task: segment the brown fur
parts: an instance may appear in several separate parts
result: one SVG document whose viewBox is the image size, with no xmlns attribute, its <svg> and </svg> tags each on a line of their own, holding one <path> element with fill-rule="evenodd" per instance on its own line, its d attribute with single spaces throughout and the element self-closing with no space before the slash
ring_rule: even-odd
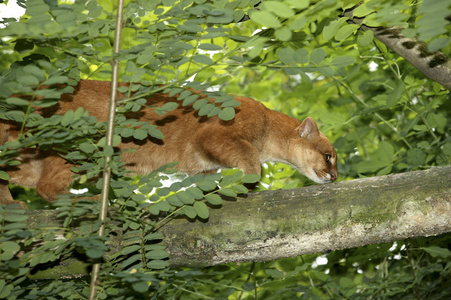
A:
<svg viewBox="0 0 451 300">
<path fill-rule="evenodd" d="M 337 178 L 337 157 L 333 146 L 320 131 L 312 118 L 307 118 L 302 122 L 296 119 L 269 109 L 262 104 L 250 98 L 236 96 L 235 100 L 242 103 L 236 109 L 236 117 L 230 121 L 223 121 L 216 117 L 199 117 L 194 109 L 190 106 L 179 108 L 162 116 L 157 115 L 150 107 L 144 107 L 136 113 L 129 113 L 127 117 L 149 122 L 158 125 L 165 137 L 162 141 L 151 139 L 140 141 L 131 139 L 123 141 L 119 148 L 138 148 L 135 152 L 125 151 L 122 156 L 128 169 L 139 174 L 144 174 L 172 161 L 179 161 L 177 168 L 182 172 L 192 174 L 206 172 L 225 167 L 237 167 L 248 173 L 261 174 L 261 163 L 268 161 L 277 161 L 287 163 L 295 167 L 302 173 L 317 183 L 325 183 L 333 181 Z M 51 151 L 38 151 L 27 149 L 20 152 L 19 159 L 23 164 L 15 168 L 7 170 L 11 178 L 10 182 L 29 187 L 36 187 L 38 194 L 51 202 L 58 194 L 66 192 L 72 180 L 71 165 Z M 63 95 L 58 105 L 40 112 L 44 115 L 60 114 L 82 107 L 101 121 L 106 121 L 110 89 L 110 82 L 82 80 L 73 93 Z M 14 125 L 0 120 L 0 142 L 17 139 L 18 129 Z M 0 185 L 0 204 L 18 203 L 12 199 L 7 187 L 7 183 L 3 181 Z M 176 101 L 176 97 L 170 98 L 164 94 L 154 94 L 147 103 L 160 106 L 169 101 Z M 330 157 L 328 162 L 325 157 Z"/>
</svg>

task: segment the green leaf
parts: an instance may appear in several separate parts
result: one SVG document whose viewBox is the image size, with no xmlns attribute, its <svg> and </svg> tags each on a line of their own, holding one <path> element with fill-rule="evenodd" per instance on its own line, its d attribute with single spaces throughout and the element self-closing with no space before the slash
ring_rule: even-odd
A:
<svg viewBox="0 0 451 300">
<path fill-rule="evenodd" d="M 184 205 L 184 203 L 179 199 L 178 195 L 174 194 L 176 195 L 172 195 L 167 198 L 168 203 L 172 205 L 173 206 L 180 207 Z"/>
<path fill-rule="evenodd" d="M 335 35 L 335 39 L 338 41 L 342 41 L 346 39 L 357 30 L 360 26 L 355 24 L 349 24 L 340 28 Z"/>
<path fill-rule="evenodd" d="M 226 187 L 232 184 L 237 182 L 242 179 L 243 175 L 243 171 L 239 170 L 231 170 L 233 173 L 222 178 L 219 184 L 222 187 Z"/>
<path fill-rule="evenodd" d="M 362 173 L 375 172 L 387 166 L 388 164 L 387 162 L 383 161 L 376 160 L 373 160 L 369 161 L 362 161 L 357 164 L 354 168 L 358 173 Z"/>
<path fill-rule="evenodd" d="M 451 156 L 451 142 L 446 143 L 443 147 L 443 153 L 449 156 Z"/>
<path fill-rule="evenodd" d="M 127 255 L 139 250 L 142 247 L 139 245 L 132 245 L 128 246 L 123 249 L 122 248 L 121 254 L 123 255 Z"/>
<path fill-rule="evenodd" d="M 161 211 L 166 212 L 171 210 L 171 206 L 166 201 L 162 201 L 160 202 L 159 202 L 155 204 L 158 208 Z"/>
<path fill-rule="evenodd" d="M 308 7 L 310 5 L 310 1 L 308 0 L 286 0 L 286 2 L 298 9 L 304 9 Z"/>
<path fill-rule="evenodd" d="M 183 24 L 178 26 L 178 28 L 179 30 L 184 31 L 191 33 L 195 33 L 202 32 L 203 30 L 201 26 L 191 23 L 187 21 Z"/>
<path fill-rule="evenodd" d="M 4 218 L 5 221 L 14 222 L 23 222 L 27 220 L 28 219 L 28 215 L 22 214 L 15 214 L 11 213 L 13 214 L 7 214 Z"/>
<path fill-rule="evenodd" d="M 355 58 L 350 56 L 340 56 L 336 57 L 332 60 L 331 65 L 337 67 L 343 67 L 354 64 L 355 62 Z"/>
<path fill-rule="evenodd" d="M 26 73 L 28 75 L 34 76 L 37 80 L 42 81 L 46 80 L 46 73 L 43 68 L 41 68 L 38 66 L 34 64 L 29 64 L 24 67 L 24 73 Z M 20 79 L 22 83 L 22 76 Z"/>
<path fill-rule="evenodd" d="M 387 141 L 383 141 L 379 144 L 378 151 L 378 159 L 383 162 L 385 162 L 390 164 L 393 162 L 394 156 L 394 149 L 392 145 L 388 142 Z"/>
<path fill-rule="evenodd" d="M 124 261 L 121 263 L 121 267 L 124 268 L 125 268 L 140 261 L 142 257 L 140 253 L 138 253 L 128 258 Z"/>
<path fill-rule="evenodd" d="M 20 250 L 20 246 L 18 243 L 10 241 L 8 241 L 0 243 L 2 252 L 12 252 L 12 253 L 16 252 Z"/>
<path fill-rule="evenodd" d="M 30 16 L 38 16 L 42 14 L 44 14 L 49 11 L 49 6 L 42 0 L 36 0 L 29 3 L 27 3 L 27 5 L 26 14 Z"/>
<path fill-rule="evenodd" d="M 135 129 L 133 133 L 133 137 L 138 140 L 142 140 L 146 139 L 148 134 L 146 130 L 142 129 Z"/>
<path fill-rule="evenodd" d="M 230 107 L 227 107 L 220 111 L 218 115 L 221 120 L 228 121 L 233 120 L 235 116 L 235 112 L 234 108 Z"/>
<path fill-rule="evenodd" d="M 15 285 L 11 284 L 6 284 L 6 282 L 4 279 L 0 279 L 0 299 L 7 299 L 7 297 L 11 295 L 11 291 L 14 289 Z"/>
<path fill-rule="evenodd" d="M 193 106 L 194 109 L 197 110 L 201 109 L 202 107 L 208 103 L 210 102 L 206 99 L 201 99 L 197 101 L 196 101 Z"/>
<path fill-rule="evenodd" d="M 162 240 L 164 236 L 162 233 L 150 233 L 146 235 L 144 239 L 149 241 L 154 240 Z"/>
<path fill-rule="evenodd" d="M 201 96 L 197 95 L 193 94 L 193 95 L 186 97 L 183 101 L 182 106 L 184 106 L 184 107 L 193 103 Z"/>
<path fill-rule="evenodd" d="M 154 109 L 155 113 L 156 113 L 159 115 L 164 115 L 169 111 L 171 111 L 177 108 L 178 107 L 178 103 L 174 102 L 167 102 L 162 106 Z"/>
<path fill-rule="evenodd" d="M 201 64 L 210 65 L 214 64 L 214 62 L 210 57 L 203 55 L 195 55 L 193 58 L 194 61 Z"/>
<path fill-rule="evenodd" d="M 436 246 L 431 246 L 427 247 L 422 247 L 422 249 L 428 253 L 433 257 L 438 257 L 447 258 L 451 257 L 451 252 L 449 249 L 443 248 Z"/>
<path fill-rule="evenodd" d="M 280 61 L 285 64 L 290 64 L 294 62 L 295 61 L 294 56 L 295 51 L 290 47 L 280 48 L 277 54 Z"/>
<path fill-rule="evenodd" d="M 292 32 L 290 28 L 286 26 L 283 26 L 283 27 L 276 30 L 275 32 L 275 36 L 278 40 L 283 41 L 287 41 L 291 40 L 292 36 Z"/>
<path fill-rule="evenodd" d="M 221 205 L 222 203 L 222 199 L 219 195 L 215 194 L 209 194 L 205 196 L 206 201 L 211 204 L 214 205 Z"/>
<path fill-rule="evenodd" d="M 234 100 L 230 100 L 223 102 L 221 105 L 222 108 L 229 107 L 237 107 L 241 105 L 241 102 Z"/>
<path fill-rule="evenodd" d="M 209 114 L 215 107 L 213 104 L 209 103 L 207 103 L 207 104 L 203 106 L 199 109 L 198 114 L 200 116 L 204 116 Z"/>
<path fill-rule="evenodd" d="M 7 172 L 0 170 L 0 180 L 9 180 L 10 178 L 9 174 Z"/>
<path fill-rule="evenodd" d="M 79 149 L 84 152 L 87 153 L 93 153 L 97 148 L 96 146 L 90 143 L 83 143 L 79 145 Z"/>
<path fill-rule="evenodd" d="M 309 62 L 309 51 L 304 48 L 300 48 L 302 49 L 297 49 L 294 53 L 293 58 L 294 56 L 295 61 L 301 64 L 305 64 Z"/>
<path fill-rule="evenodd" d="M 166 93 L 168 93 L 168 97 L 174 97 L 175 95 L 183 92 L 186 92 L 190 94 L 192 92 L 186 91 L 183 90 L 185 89 L 181 88 L 170 88 L 172 89 L 167 89 L 163 92 Z"/>
<path fill-rule="evenodd" d="M 341 277 L 339 281 L 339 283 L 340 289 L 343 295 L 348 298 L 355 294 L 355 293 L 357 289 L 356 285 L 351 278 L 345 277 Z"/>
<path fill-rule="evenodd" d="M 209 15 L 206 20 L 207 23 L 218 24 L 227 24 L 233 22 L 234 18 L 234 11 L 231 9 L 226 9 L 223 9 L 211 11 L 208 12 Z"/>
<path fill-rule="evenodd" d="M 169 262 L 168 261 L 158 260 L 151 260 L 147 265 L 148 268 L 152 269 L 156 269 L 160 270 L 168 267 L 169 266 Z"/>
<path fill-rule="evenodd" d="M 119 145 L 120 143 L 121 145 L 122 140 L 120 136 L 118 135 L 113 135 L 112 146 L 115 147 Z"/>
<path fill-rule="evenodd" d="M 70 110 L 66 112 L 61 119 L 61 125 L 64 126 L 68 126 L 72 121 L 74 117 L 74 111 L 72 110 Z"/>
<path fill-rule="evenodd" d="M 355 8 L 353 12 L 353 16 L 361 18 L 362 17 L 364 17 L 374 12 L 374 9 L 367 7 L 366 3 L 362 3 L 362 4 Z"/>
<path fill-rule="evenodd" d="M 103 150 L 103 155 L 106 157 L 110 157 L 114 155 L 114 150 L 112 146 L 105 146 Z"/>
<path fill-rule="evenodd" d="M 383 168 L 376 173 L 376 176 L 381 176 L 390 174 L 393 166 L 391 164 Z"/>
<path fill-rule="evenodd" d="M 210 191 L 214 190 L 217 186 L 217 185 L 216 181 L 210 180 L 204 180 L 200 182 L 199 182 L 197 186 L 202 190 L 207 192 Z"/>
<path fill-rule="evenodd" d="M 310 272 L 313 278 L 316 278 L 323 282 L 326 282 L 328 277 L 328 273 L 327 275 L 326 273 L 314 270 L 310 270 Z"/>
<path fill-rule="evenodd" d="M 24 118 L 25 115 L 23 111 L 14 110 L 10 110 L 5 113 L 5 117 L 10 120 L 17 122 L 23 122 Z"/>
<path fill-rule="evenodd" d="M 170 188 L 166 187 L 161 187 L 163 188 L 158 189 L 157 194 L 160 196 L 164 197 L 168 195 L 170 194 L 168 193 L 172 193 L 171 192 Z"/>
<path fill-rule="evenodd" d="M 190 194 L 194 199 L 199 200 L 204 198 L 204 195 L 202 191 L 197 187 L 194 187 L 194 186 L 187 189 L 186 192 Z"/>
<path fill-rule="evenodd" d="M 147 130 L 148 134 L 154 138 L 159 139 L 164 139 L 164 136 L 162 132 L 155 127 L 157 126 L 153 126 L 151 127 Z"/>
<path fill-rule="evenodd" d="M 237 193 L 231 189 L 229 188 L 222 188 L 224 189 L 220 189 L 218 192 L 223 195 L 229 197 L 237 197 Z"/>
<path fill-rule="evenodd" d="M 255 183 L 259 181 L 261 177 L 259 174 L 245 174 L 241 180 L 242 183 Z"/>
<path fill-rule="evenodd" d="M 436 129 L 439 133 L 443 133 L 447 123 L 447 119 L 443 114 L 439 113 L 429 113 L 426 118 L 426 120 L 429 126 Z"/>
<path fill-rule="evenodd" d="M 203 50 L 212 51 L 222 50 L 222 48 L 221 46 L 209 43 L 202 43 L 200 44 L 199 44 L 198 48 Z"/>
<path fill-rule="evenodd" d="M 426 160 L 426 154 L 421 150 L 417 148 L 413 148 L 415 149 L 409 149 L 407 153 L 407 163 L 413 166 L 423 166 Z"/>
<path fill-rule="evenodd" d="M 12 97 L 6 99 L 6 103 L 11 104 L 9 105 L 23 106 L 27 106 L 31 103 L 28 100 L 20 98 Z"/>
<path fill-rule="evenodd" d="M 193 195 L 191 193 L 184 191 L 177 193 L 177 198 L 185 204 L 193 204 L 195 200 Z"/>
<path fill-rule="evenodd" d="M 194 208 L 198 216 L 203 219 L 208 219 L 209 215 L 209 210 L 207 206 L 204 202 L 198 201 L 193 204 L 193 208 Z"/>
<path fill-rule="evenodd" d="M 344 17 L 337 20 L 331 21 L 329 24 L 324 27 L 322 34 L 323 34 L 323 38 L 325 41 L 329 41 L 330 39 L 334 37 L 340 28 L 348 19 L 347 17 Z"/>
<path fill-rule="evenodd" d="M 21 162 L 18 160 L 11 160 L 7 162 L 7 165 L 10 166 L 16 166 L 21 165 Z"/>
<path fill-rule="evenodd" d="M 134 130 L 135 129 L 128 127 L 124 127 L 126 128 L 122 128 L 121 132 L 120 130 L 120 135 L 125 138 L 127 138 L 133 136 Z"/>
<path fill-rule="evenodd" d="M 150 284 L 148 282 L 144 281 L 140 281 L 132 284 L 132 286 L 133 290 L 139 293 L 143 293 L 147 291 L 149 287 Z"/>
<path fill-rule="evenodd" d="M 429 43 L 428 44 L 428 51 L 432 53 L 433 53 L 440 50 L 448 45 L 451 41 L 451 39 L 448 37 L 440 37 L 436 38 Z"/>
<path fill-rule="evenodd" d="M 100 258 L 102 257 L 104 253 L 103 249 L 95 248 L 90 248 L 86 251 L 86 255 L 90 258 L 95 259 Z"/>
<path fill-rule="evenodd" d="M 359 34 L 357 40 L 358 45 L 362 47 L 365 47 L 369 45 L 373 42 L 374 37 L 374 33 L 372 30 L 368 30 L 363 33 L 364 34 Z"/>
<path fill-rule="evenodd" d="M 281 27 L 281 23 L 276 16 L 275 16 L 269 12 L 265 11 L 252 11 L 250 14 L 250 19 L 257 23 L 270 28 L 279 28 Z"/>
<path fill-rule="evenodd" d="M 311 53 L 311 58 L 312 62 L 316 64 L 320 64 L 325 58 L 326 57 L 326 53 L 324 49 L 320 48 L 315 48 Z"/>
<path fill-rule="evenodd" d="M 130 81 L 135 82 L 139 82 L 142 77 L 146 72 L 146 70 L 141 68 L 137 68 L 133 71 L 132 76 Z"/>
<path fill-rule="evenodd" d="M 185 206 L 181 212 L 181 213 L 185 214 L 188 218 L 193 219 L 197 216 L 196 209 L 195 211 L 194 207 L 190 206 Z"/>
<path fill-rule="evenodd" d="M 167 112 L 167 111 L 171 111 L 177 108 L 178 107 L 178 103 L 174 102 L 168 102 L 164 104 L 161 108 L 163 110 Z"/>
<path fill-rule="evenodd" d="M 219 107 L 215 107 L 208 113 L 207 117 L 209 117 L 209 118 L 217 115 L 221 112 L 221 108 Z"/>
<path fill-rule="evenodd" d="M 67 76 L 57 75 L 55 76 L 49 77 L 45 82 L 44 80 L 43 85 L 48 85 L 61 84 L 65 84 L 67 83 L 69 79 Z"/>
<path fill-rule="evenodd" d="M 149 259 L 164 259 L 169 257 L 169 253 L 165 250 L 152 250 L 154 251 L 147 252 L 145 256 Z"/>
<path fill-rule="evenodd" d="M 287 189 L 292 189 L 297 188 L 299 184 L 299 180 L 294 180 L 296 181 L 293 181 L 281 187 L 283 188 L 281 188 L 282 190 Z"/>
<path fill-rule="evenodd" d="M 283 272 L 276 269 L 267 269 L 266 268 L 265 273 L 274 278 L 280 279 L 284 278 L 284 274 Z"/>
<path fill-rule="evenodd" d="M 266 11 L 267 11 L 271 12 L 280 17 L 285 18 L 290 18 L 294 16 L 294 12 L 289 6 L 282 2 L 274 1 L 263 1 L 261 7 Z"/>
<path fill-rule="evenodd" d="M 405 91 L 405 85 L 402 83 L 398 83 L 400 84 L 397 84 L 393 91 L 388 94 L 387 101 L 387 106 L 392 107 L 396 104 L 396 103 L 402 96 Z"/>
<path fill-rule="evenodd" d="M 247 188 L 243 185 L 237 184 L 239 185 L 234 185 L 232 188 L 233 190 L 239 194 L 247 194 L 249 192 L 248 188 Z"/>
</svg>

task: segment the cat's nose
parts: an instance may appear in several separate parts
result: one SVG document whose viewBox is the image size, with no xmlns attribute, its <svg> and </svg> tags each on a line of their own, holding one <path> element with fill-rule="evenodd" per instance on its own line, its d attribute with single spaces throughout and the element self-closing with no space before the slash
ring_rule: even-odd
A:
<svg viewBox="0 0 451 300">
<path fill-rule="evenodd" d="M 331 172 L 329 173 L 330 175 L 330 179 L 331 181 L 335 181 L 337 178 L 337 174 L 335 172 Z"/>
</svg>

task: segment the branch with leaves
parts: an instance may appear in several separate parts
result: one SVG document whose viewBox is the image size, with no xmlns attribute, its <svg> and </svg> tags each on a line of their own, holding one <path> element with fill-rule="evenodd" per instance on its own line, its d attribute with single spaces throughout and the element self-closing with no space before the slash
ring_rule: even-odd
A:
<svg viewBox="0 0 451 300">
<path fill-rule="evenodd" d="M 451 197 L 451 166 L 419 171 L 355 180 L 333 184 L 312 186 L 300 189 L 258 192 L 224 201 L 221 209 L 211 209 L 207 223 L 203 219 L 169 218 L 149 239 L 156 241 L 162 240 L 169 254 L 168 262 L 171 267 L 203 267 L 230 262 L 267 261 L 306 254 L 328 252 L 334 250 L 386 242 L 415 237 L 437 235 L 451 231 L 449 201 Z M 34 278 L 42 278 L 76 277 L 87 274 L 86 262 L 73 256 L 62 259 L 58 267 L 35 273 Z M 138 237 L 135 243 L 124 244 L 125 236 L 120 232 L 116 232 L 109 243 L 110 251 L 108 257 L 117 259 L 122 254 L 122 261 L 127 261 L 140 246 Z M 62 225 L 58 219 L 58 211 L 28 211 L 27 229 L 32 230 L 44 227 L 57 227 Z M 153 245 L 154 256 L 160 253 L 156 249 L 163 246 Z"/>
<path fill-rule="evenodd" d="M 349 18 L 348 23 L 359 24 L 361 29 L 365 31 L 371 31 L 374 33 L 374 37 L 412 64 L 414 66 L 427 77 L 441 84 L 448 89 L 451 90 L 451 61 L 445 53 L 438 51 L 431 53 L 428 49 L 428 45 L 424 42 L 415 38 L 409 38 L 404 36 L 402 32 L 405 28 L 397 26 L 389 27 L 372 27 L 365 24 L 365 17 L 360 14 L 355 15 L 355 10 L 360 6 L 357 6 L 352 9 L 345 11 L 343 15 Z M 372 13 L 370 9 L 367 13 Z"/>
</svg>

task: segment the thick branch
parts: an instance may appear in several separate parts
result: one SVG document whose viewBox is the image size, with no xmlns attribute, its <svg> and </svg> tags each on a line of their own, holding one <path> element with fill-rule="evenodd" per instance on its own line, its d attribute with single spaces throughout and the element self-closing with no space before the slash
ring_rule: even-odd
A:
<svg viewBox="0 0 451 300">
<path fill-rule="evenodd" d="M 209 222 L 188 222 L 184 220 L 174 220 L 161 230 L 165 235 L 172 266 L 206 266 L 235 261 L 266 261 L 305 254 L 322 253 L 334 250 L 392 241 L 411 237 L 435 235 L 451 231 L 451 166 L 416 172 L 363 179 L 298 189 L 262 192 L 249 195 L 246 199 L 225 203 L 222 209 L 212 211 Z"/>
<path fill-rule="evenodd" d="M 436 235 L 451 231 L 451 166 L 421 171 L 362 179 L 290 190 L 268 191 L 251 194 L 244 198 L 224 202 L 222 209 L 212 209 L 208 222 L 174 219 L 161 227 L 170 257 L 170 264 L 174 267 L 184 266 L 199 267 L 231 262 L 258 261 L 266 261 L 312 253 L 322 253 L 334 250 L 392 241 L 413 237 Z M 42 227 L 56 213 L 52 211 L 29 211 L 33 217 L 29 227 Z M 64 271 L 64 267 L 60 267 L 60 273 L 52 272 L 44 278 L 55 276 L 74 276 L 73 267 Z M 115 252 L 119 248 L 120 240 L 113 240 Z"/>
<path fill-rule="evenodd" d="M 363 30 L 369 30 L 373 31 L 376 38 L 392 50 L 408 61 L 427 77 L 439 83 L 451 91 L 451 60 L 443 53 L 439 51 L 432 53 L 428 52 L 427 45 L 423 42 L 411 38 L 407 38 L 401 34 L 401 28 L 395 27 L 379 27 L 375 28 L 364 25 L 364 18 L 354 18 L 352 10 L 345 12 L 344 15 L 352 19 L 353 22 L 360 24 Z"/>
</svg>

